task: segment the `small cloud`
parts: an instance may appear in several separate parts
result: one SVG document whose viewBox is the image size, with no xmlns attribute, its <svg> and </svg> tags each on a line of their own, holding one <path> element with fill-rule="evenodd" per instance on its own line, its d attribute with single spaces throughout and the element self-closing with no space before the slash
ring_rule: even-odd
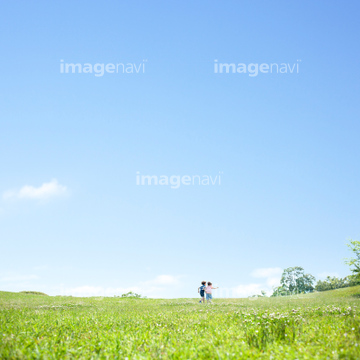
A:
<svg viewBox="0 0 360 360">
<path fill-rule="evenodd" d="M 82 297 L 95 296 L 108 296 L 121 295 L 128 292 L 132 291 L 138 293 L 140 292 L 140 288 L 136 287 L 122 288 L 118 288 L 95 286 L 88 286 L 84 285 L 86 286 L 81 286 L 73 288 L 61 288 L 61 295 L 69 295 Z"/>
<path fill-rule="evenodd" d="M 0 282 L 18 282 L 23 281 L 34 280 L 40 278 L 36 275 L 15 275 L 13 276 L 4 276 L 0 278 Z"/>
<path fill-rule="evenodd" d="M 131 291 L 145 296 L 158 298 L 159 297 L 165 297 L 167 293 L 168 295 L 167 286 L 175 285 L 179 284 L 179 278 L 182 276 L 163 275 L 159 275 L 153 279 L 148 281 L 138 283 L 138 284 L 133 286 L 124 288 L 120 287 L 113 287 L 91 286 L 86 285 L 72 288 L 65 288 L 62 286 L 57 290 L 60 295 L 70 295 L 83 297 L 92 296 L 108 296 L 121 295 L 127 293 Z"/>
<path fill-rule="evenodd" d="M 275 277 L 270 277 L 266 279 L 266 285 L 271 288 L 280 286 L 281 275 L 277 277 L 273 276 Z"/>
<path fill-rule="evenodd" d="M 274 267 L 276 268 L 260 268 L 255 270 L 250 274 L 255 278 L 264 278 L 266 283 L 267 288 L 270 289 L 274 287 L 275 286 L 279 286 L 283 270 L 278 267 Z"/>
<path fill-rule="evenodd" d="M 232 293 L 234 297 L 246 297 L 254 295 L 260 294 L 262 289 L 264 288 L 260 285 L 262 284 L 248 284 L 246 285 L 239 285 L 237 286 L 232 289 Z"/>
<path fill-rule="evenodd" d="M 3 199 L 28 199 L 43 200 L 48 199 L 52 197 L 57 197 L 66 195 L 68 192 L 67 187 L 60 184 L 58 182 L 56 179 L 54 179 L 47 183 L 43 183 L 40 187 L 35 187 L 28 185 L 23 186 L 22 188 L 16 191 L 12 190 L 7 191 L 3 193 Z"/>
<path fill-rule="evenodd" d="M 229 289 L 224 289 L 223 293 L 228 297 L 245 297 L 253 295 L 260 295 L 263 289 L 269 295 L 271 295 L 273 291 L 272 288 L 280 285 L 280 281 L 283 270 L 277 266 L 273 268 L 258 268 L 251 272 L 251 276 L 254 278 L 264 279 L 259 281 L 259 283 L 242 284 Z"/>
</svg>

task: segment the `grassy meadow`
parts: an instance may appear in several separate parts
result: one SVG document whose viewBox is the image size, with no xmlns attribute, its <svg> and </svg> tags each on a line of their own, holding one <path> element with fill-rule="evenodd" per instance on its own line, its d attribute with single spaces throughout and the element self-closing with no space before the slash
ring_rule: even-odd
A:
<svg viewBox="0 0 360 360">
<path fill-rule="evenodd" d="M 0 359 L 360 359 L 360 319 L 358 307 L 360 296 L 360 286 L 312 294 L 274 298 L 216 299 L 212 305 L 200 305 L 197 299 L 123 299 L 118 297 L 106 298 L 98 297 L 84 298 L 36 295 L 19 293 L 0 292 Z"/>
</svg>

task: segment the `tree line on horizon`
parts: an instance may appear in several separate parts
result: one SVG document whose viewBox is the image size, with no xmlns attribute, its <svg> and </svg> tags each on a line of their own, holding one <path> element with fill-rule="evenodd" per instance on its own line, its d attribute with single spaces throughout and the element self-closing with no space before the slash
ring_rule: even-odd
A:
<svg viewBox="0 0 360 360">
<path fill-rule="evenodd" d="M 327 276 L 325 280 L 318 280 L 315 285 L 316 279 L 312 274 L 306 274 L 303 268 L 299 266 L 291 267 L 284 270 L 280 281 L 280 286 L 274 288 L 271 297 L 292 295 L 317 291 L 324 291 L 360 285 L 360 241 L 355 240 L 351 240 L 347 245 L 352 252 L 354 257 L 345 260 L 345 263 L 350 266 L 352 274 L 343 278 Z M 265 296 L 265 292 L 262 292 L 262 296 Z"/>
</svg>

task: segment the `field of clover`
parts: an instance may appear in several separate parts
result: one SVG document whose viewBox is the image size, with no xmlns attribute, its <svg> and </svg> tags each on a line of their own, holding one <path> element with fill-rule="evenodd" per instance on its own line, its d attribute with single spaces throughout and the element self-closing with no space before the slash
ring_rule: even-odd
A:
<svg viewBox="0 0 360 360">
<path fill-rule="evenodd" d="M 113 297 L 99 297 L 83 298 L 0 292 L 0 359 L 7 359 L 355 359 L 360 359 L 360 320 L 358 307 L 360 292 L 360 286 L 304 295 L 270 298 L 216 299 L 212 305 L 199 304 L 197 299 L 137 299 Z"/>
</svg>

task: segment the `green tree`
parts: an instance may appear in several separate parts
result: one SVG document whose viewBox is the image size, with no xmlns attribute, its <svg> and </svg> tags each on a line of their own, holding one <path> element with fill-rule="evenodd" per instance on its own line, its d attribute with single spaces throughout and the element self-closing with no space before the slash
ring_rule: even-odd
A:
<svg viewBox="0 0 360 360">
<path fill-rule="evenodd" d="M 350 286 L 350 280 L 348 277 L 342 278 L 333 277 L 327 276 L 327 277 L 324 281 L 319 280 L 315 286 L 315 290 L 320 291 L 325 291 L 330 290 L 347 287 Z"/>
<path fill-rule="evenodd" d="M 283 287 L 281 286 L 273 288 L 273 292 L 271 296 L 271 297 L 284 296 L 289 295 L 289 291 Z"/>
<path fill-rule="evenodd" d="M 125 294 L 122 294 L 121 297 L 126 298 L 141 298 L 143 297 L 139 294 L 135 293 L 131 291 Z"/>
<path fill-rule="evenodd" d="M 349 276 L 342 278 L 332 277 L 328 276 L 324 281 L 319 280 L 316 285 L 315 288 L 316 291 L 324 291 L 342 288 L 354 286 L 356 286 L 360 284 L 360 278 L 357 276 L 353 275 L 349 275 Z"/>
<path fill-rule="evenodd" d="M 356 278 L 360 278 L 360 241 L 354 240 L 350 240 L 350 241 L 347 245 L 351 251 L 352 251 L 355 256 L 351 258 L 347 259 L 345 259 L 345 263 L 350 266 L 350 268 L 353 274 Z"/>
<path fill-rule="evenodd" d="M 354 286 L 360 285 L 360 277 L 356 275 L 350 275 L 345 278 L 348 280 L 348 285 L 349 287 Z"/>
<path fill-rule="evenodd" d="M 281 282 L 282 291 L 287 291 L 291 294 L 298 293 L 305 293 L 310 292 L 314 290 L 314 286 L 313 285 L 315 281 L 315 277 L 310 274 L 305 274 L 303 267 L 295 266 L 297 267 L 291 267 L 284 270 L 281 279 L 280 284 Z"/>
</svg>

